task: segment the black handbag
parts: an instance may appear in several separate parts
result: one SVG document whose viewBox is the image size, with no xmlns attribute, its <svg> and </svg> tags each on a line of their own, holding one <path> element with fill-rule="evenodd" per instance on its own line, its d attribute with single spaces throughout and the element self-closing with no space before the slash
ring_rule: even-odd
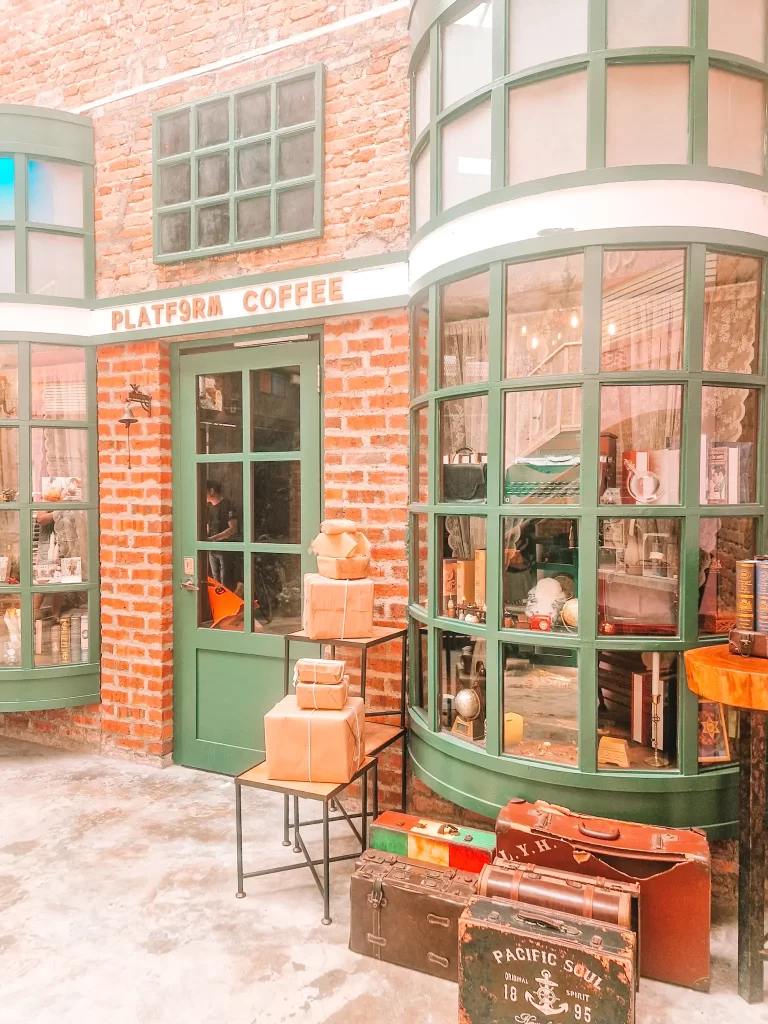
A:
<svg viewBox="0 0 768 1024">
<path fill-rule="evenodd" d="M 450 462 L 442 464 L 442 497 L 445 502 L 482 502 L 486 500 L 487 494 L 487 463 L 475 462 L 471 461 L 471 457 L 475 454 L 473 449 L 465 447 L 457 450 Z"/>
</svg>

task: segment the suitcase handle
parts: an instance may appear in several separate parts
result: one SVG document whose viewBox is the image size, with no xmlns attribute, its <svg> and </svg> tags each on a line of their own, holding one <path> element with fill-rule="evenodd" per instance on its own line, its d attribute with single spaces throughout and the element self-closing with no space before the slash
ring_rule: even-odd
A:
<svg viewBox="0 0 768 1024">
<path fill-rule="evenodd" d="M 438 835 L 458 835 L 460 831 L 458 827 L 452 824 L 441 824 L 438 829 Z"/>
<path fill-rule="evenodd" d="M 578 831 L 586 837 L 598 840 L 615 841 L 619 839 L 621 834 L 619 828 L 614 828 L 604 831 L 589 828 L 580 822 L 578 826 Z"/>
<path fill-rule="evenodd" d="M 432 963 L 444 968 L 449 968 L 449 960 L 436 954 L 430 951 L 427 955 L 427 960 Z"/>
<path fill-rule="evenodd" d="M 566 935 L 575 936 L 581 935 L 580 930 L 572 926 L 567 925 L 562 921 L 532 914 L 518 913 L 516 916 L 518 921 L 523 923 L 536 925 Z"/>
<path fill-rule="evenodd" d="M 440 917 L 430 913 L 428 914 L 426 919 L 428 924 L 435 925 L 446 928 L 450 927 L 450 920 L 445 917 Z"/>
</svg>

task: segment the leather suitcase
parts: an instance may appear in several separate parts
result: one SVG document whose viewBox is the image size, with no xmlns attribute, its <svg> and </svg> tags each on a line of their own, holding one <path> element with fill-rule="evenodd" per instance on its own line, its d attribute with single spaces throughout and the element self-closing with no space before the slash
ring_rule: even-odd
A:
<svg viewBox="0 0 768 1024">
<path fill-rule="evenodd" d="M 459 922 L 459 1024 L 542 1024 L 550 1020 L 562 1024 L 633 1024 L 635 1017 L 636 946 L 634 933 L 614 925 L 565 914 L 557 914 L 519 903 L 477 896 L 471 899 Z"/>
<path fill-rule="evenodd" d="M 408 861 L 395 855 L 368 849 L 356 864 L 350 887 L 351 919 L 349 947 L 352 951 L 435 976 L 456 981 L 458 976 L 458 919 L 476 889 L 477 875 L 446 868 L 432 867 Z"/>
<path fill-rule="evenodd" d="M 386 811 L 379 815 L 370 827 L 369 844 L 372 848 L 381 850 L 417 861 L 479 873 L 483 866 L 492 862 L 496 848 L 496 835 L 492 832 L 438 822 L 395 811 Z"/>
<path fill-rule="evenodd" d="M 734 628 L 730 631 L 728 641 L 729 653 L 749 657 L 768 658 L 768 634 Z"/>
<path fill-rule="evenodd" d="M 642 940 L 639 962 L 641 976 L 708 992 L 710 983 L 710 954 L 711 868 L 709 846 L 704 835 L 695 829 L 665 829 L 649 825 L 583 816 L 541 801 L 535 804 L 513 799 L 500 811 L 496 826 L 499 857 L 578 873 L 611 881 L 638 882 L 641 891 L 639 927 Z"/>
</svg>

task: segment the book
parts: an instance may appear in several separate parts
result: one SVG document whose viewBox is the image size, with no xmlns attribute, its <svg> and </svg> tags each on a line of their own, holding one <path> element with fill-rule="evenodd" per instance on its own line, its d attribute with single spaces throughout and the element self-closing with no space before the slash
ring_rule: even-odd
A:
<svg viewBox="0 0 768 1024">
<path fill-rule="evenodd" d="M 736 562 L 736 628 L 753 632 L 755 628 L 755 572 L 756 560 L 741 560 Z"/>
<path fill-rule="evenodd" d="M 761 633 L 768 633 L 768 561 L 761 559 L 757 559 L 755 565 L 755 631 Z"/>
</svg>

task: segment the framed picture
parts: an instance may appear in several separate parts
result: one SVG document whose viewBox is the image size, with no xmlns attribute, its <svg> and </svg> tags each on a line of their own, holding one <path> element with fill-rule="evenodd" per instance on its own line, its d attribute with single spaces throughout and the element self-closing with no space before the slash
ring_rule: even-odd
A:
<svg viewBox="0 0 768 1024">
<path fill-rule="evenodd" d="M 61 583 L 82 583 L 82 562 L 80 557 L 65 557 L 61 559 Z"/>
<path fill-rule="evenodd" d="M 698 761 L 703 764 L 731 761 L 731 753 L 726 720 L 723 705 L 717 702 L 706 700 L 700 700 L 698 715 Z"/>
</svg>

